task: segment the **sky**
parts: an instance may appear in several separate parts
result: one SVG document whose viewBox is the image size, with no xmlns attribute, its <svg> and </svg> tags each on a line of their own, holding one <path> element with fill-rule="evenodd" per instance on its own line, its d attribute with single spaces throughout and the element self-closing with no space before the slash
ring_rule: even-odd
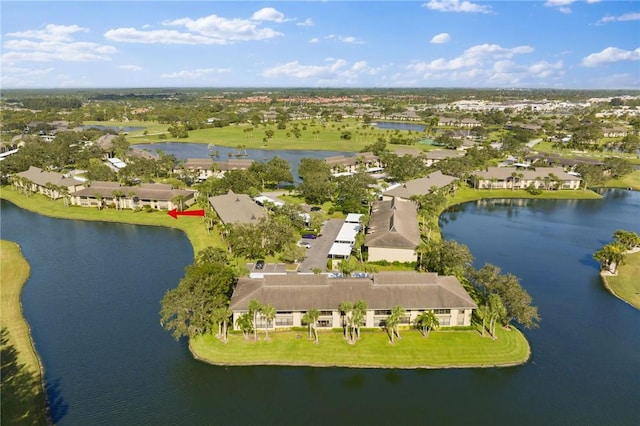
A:
<svg viewBox="0 0 640 426">
<path fill-rule="evenodd" d="M 0 88 L 261 87 L 365 87 L 387 88 L 424 87 L 604 89 L 640 89 L 640 1 L 575 0 L 503 1 L 447 0 L 399 1 L 111 1 L 0 1 Z"/>
</svg>

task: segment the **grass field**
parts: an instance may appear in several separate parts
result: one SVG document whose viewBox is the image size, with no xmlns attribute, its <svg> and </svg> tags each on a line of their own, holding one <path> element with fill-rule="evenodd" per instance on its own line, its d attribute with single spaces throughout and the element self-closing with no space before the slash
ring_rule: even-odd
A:
<svg viewBox="0 0 640 426">
<path fill-rule="evenodd" d="M 435 331 L 425 338 L 416 330 L 407 330 L 401 333 L 403 338 L 390 345 L 386 332 L 380 331 L 363 331 L 361 340 L 352 346 L 343 339 L 341 331 L 320 332 L 318 345 L 307 339 L 307 331 L 286 331 L 269 334 L 270 340 L 264 340 L 264 332 L 258 333 L 259 341 L 245 340 L 242 334 L 230 334 L 228 343 L 224 344 L 210 334 L 191 339 L 190 345 L 195 357 L 205 362 L 220 365 L 282 365 L 328 367 L 333 366 L 367 368 L 453 368 L 509 366 L 526 363 L 531 353 L 527 340 L 517 329 L 500 329 L 497 340 L 481 336 L 477 330 L 459 331 Z"/>
<path fill-rule="evenodd" d="M 0 317 L 3 331 L 2 342 L 2 424 L 47 424 L 46 411 L 46 402 L 42 385 L 42 374 L 39 360 L 33 347 L 29 328 L 23 316 L 20 298 L 22 287 L 29 277 L 30 269 L 29 265 L 22 255 L 17 244 L 3 239 L 0 243 Z"/>
<path fill-rule="evenodd" d="M 615 276 L 607 276 L 603 278 L 610 289 L 616 296 L 626 301 L 636 308 L 640 310 L 640 252 L 625 255 L 625 263 L 618 267 L 618 274 Z"/>
<path fill-rule="evenodd" d="M 620 179 L 612 179 L 606 182 L 606 187 L 627 188 L 631 188 L 635 190 L 640 190 L 640 170 L 636 170 Z"/>
<path fill-rule="evenodd" d="M 323 127 L 318 120 L 307 120 L 289 123 L 284 130 L 277 129 L 274 123 L 258 126 L 251 132 L 246 132 L 247 128 L 254 127 L 248 124 L 243 125 L 193 130 L 188 132 L 189 138 L 173 138 L 167 131 L 168 125 L 151 122 L 86 122 L 85 125 L 105 125 L 118 127 L 129 126 L 144 126 L 145 130 L 129 132 L 128 139 L 131 144 L 154 143 L 172 141 L 191 143 L 203 143 L 231 147 L 241 146 L 250 149 L 297 150 L 323 150 L 347 152 L 357 152 L 362 150 L 365 146 L 376 142 L 379 136 L 391 134 L 393 130 L 385 130 L 374 127 L 364 128 L 363 124 L 353 119 L 346 119 L 341 122 L 329 122 Z M 425 150 L 438 149 L 432 145 L 416 144 L 415 148 Z M 297 124 L 300 130 L 300 137 L 296 138 L 292 133 L 292 124 Z M 274 131 L 274 136 L 265 140 L 265 132 L 268 128 Z M 416 138 L 424 139 L 427 134 L 420 132 L 412 132 Z M 347 140 L 340 137 L 343 132 L 351 132 L 351 139 Z M 406 145 L 389 145 L 389 149 L 406 148 Z"/>
</svg>

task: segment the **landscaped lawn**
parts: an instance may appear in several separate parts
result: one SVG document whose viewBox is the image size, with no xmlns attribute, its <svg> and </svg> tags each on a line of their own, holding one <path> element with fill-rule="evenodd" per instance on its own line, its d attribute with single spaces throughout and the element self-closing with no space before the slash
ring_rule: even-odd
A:
<svg viewBox="0 0 640 426">
<path fill-rule="evenodd" d="M 606 186 L 610 187 L 625 188 L 631 188 L 635 190 L 640 190 L 640 170 L 637 170 L 627 175 L 626 175 L 620 179 L 612 179 L 606 182 Z"/>
<path fill-rule="evenodd" d="M 525 363 L 530 355 L 530 349 L 527 341 L 520 331 L 513 329 L 507 330 L 499 329 L 497 340 L 481 336 L 477 330 L 435 331 L 425 338 L 416 330 L 401 331 L 402 339 L 390 344 L 386 333 L 382 331 L 363 331 L 361 340 L 353 345 L 348 344 L 338 329 L 319 333 L 319 345 L 309 341 L 307 331 L 283 331 L 269 334 L 271 339 L 266 341 L 264 332 L 258 332 L 259 341 L 254 341 L 252 336 L 247 340 L 240 334 L 230 334 L 228 343 L 224 344 L 212 335 L 199 336 L 191 339 L 190 346 L 195 357 L 206 362 L 223 365 L 287 365 L 324 367 L 421 368 L 480 367 L 519 365 Z"/>
<path fill-rule="evenodd" d="M 606 280 L 610 288 L 617 296 L 626 301 L 638 309 L 640 309 L 640 252 L 625 255 L 625 263 L 618 267 L 618 272 L 617 276 L 607 276 Z"/>
<path fill-rule="evenodd" d="M 1 358 L 2 364 L 2 424 L 47 424 L 46 415 L 46 403 L 41 382 L 41 375 L 40 364 L 32 344 L 29 328 L 23 316 L 20 298 L 22 287 L 30 275 L 30 266 L 21 254 L 18 245 L 13 242 L 1 240 L 0 245 L 0 258 L 1 262 L 0 271 L 0 316 L 3 332 L 7 332 L 3 337 Z"/>
</svg>

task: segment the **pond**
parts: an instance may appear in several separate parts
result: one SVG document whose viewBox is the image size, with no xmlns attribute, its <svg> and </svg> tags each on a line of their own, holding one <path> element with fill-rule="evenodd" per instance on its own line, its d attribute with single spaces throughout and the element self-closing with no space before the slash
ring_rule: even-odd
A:
<svg viewBox="0 0 640 426">
<path fill-rule="evenodd" d="M 193 360 L 184 341 L 176 342 L 159 324 L 159 302 L 165 291 L 176 286 L 193 255 L 188 240 L 176 229 L 51 219 L 18 208 L 3 200 L 1 204 L 2 238 L 18 242 L 33 270 L 22 294 L 25 315 L 32 329 L 35 345 L 44 363 L 55 420 L 58 425 L 99 424 L 422 424 L 427 419 L 434 424 L 521 424 L 639 425 L 638 386 L 640 379 L 640 353 L 639 312 L 607 293 L 599 282 L 598 266 L 591 256 L 618 228 L 639 231 L 640 192 L 608 191 L 602 200 L 564 201 L 542 200 L 497 200 L 465 204 L 441 216 L 444 237 L 469 245 L 479 267 L 489 261 L 518 276 L 539 307 L 542 320 L 539 328 L 524 332 L 532 345 L 532 359 L 524 366 L 499 369 L 417 370 L 260 367 L 213 367 Z"/>
</svg>

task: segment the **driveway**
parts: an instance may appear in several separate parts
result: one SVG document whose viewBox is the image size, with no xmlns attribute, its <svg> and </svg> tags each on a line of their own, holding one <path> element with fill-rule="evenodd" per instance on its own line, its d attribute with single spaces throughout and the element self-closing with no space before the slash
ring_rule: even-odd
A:
<svg viewBox="0 0 640 426">
<path fill-rule="evenodd" d="M 307 250 L 307 255 L 305 259 L 300 265 L 297 272 L 312 272 L 314 268 L 318 268 L 325 273 L 327 269 L 328 254 L 344 222 L 342 219 L 330 219 L 323 225 L 320 236 L 316 239 L 304 239 L 311 243 L 311 248 Z"/>
</svg>

